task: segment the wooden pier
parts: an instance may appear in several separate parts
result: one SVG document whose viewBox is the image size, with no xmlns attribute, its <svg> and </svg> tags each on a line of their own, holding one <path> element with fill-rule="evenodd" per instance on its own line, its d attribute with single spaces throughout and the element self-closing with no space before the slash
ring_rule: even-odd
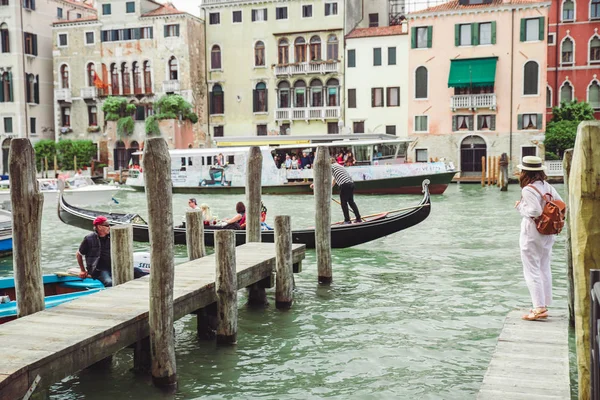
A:
<svg viewBox="0 0 600 400">
<path fill-rule="evenodd" d="M 39 375 L 41 379 L 40 387 L 46 387 L 68 376 L 110 356 L 121 349 L 141 341 L 149 336 L 149 277 L 143 277 L 53 308 L 35 313 L 0 326 L 0 399 L 21 399 Z M 173 297 L 173 312 L 175 320 L 204 308 L 216 302 L 215 280 L 216 276 L 215 254 L 178 265 L 175 269 Z M 236 248 L 237 285 L 239 290 L 259 283 L 267 287 L 272 287 L 276 261 L 276 248 L 273 244 L 261 243 L 249 243 Z M 304 258 L 305 245 L 294 244 L 292 248 L 292 263 L 298 266 Z"/>
<path fill-rule="evenodd" d="M 512 311 L 507 316 L 495 350 L 476 399 L 486 400 L 499 399 L 505 400 L 520 399 L 570 399 L 569 353 L 568 344 L 568 317 L 566 309 L 550 309 L 550 317 L 545 321 L 524 321 L 520 318 L 526 311 Z"/>
</svg>

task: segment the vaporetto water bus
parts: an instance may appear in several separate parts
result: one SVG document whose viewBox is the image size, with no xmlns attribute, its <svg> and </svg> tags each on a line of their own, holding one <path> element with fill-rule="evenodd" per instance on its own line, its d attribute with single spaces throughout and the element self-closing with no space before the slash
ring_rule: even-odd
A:
<svg viewBox="0 0 600 400">
<path fill-rule="evenodd" d="M 457 172 L 451 162 L 407 162 L 406 153 L 411 142 L 409 139 L 333 140 L 331 136 L 326 136 L 327 142 L 323 144 L 314 139 L 309 143 L 298 143 L 275 146 L 259 146 L 263 157 L 262 180 L 262 194 L 311 194 L 310 184 L 313 178 L 313 171 L 309 168 L 286 168 L 284 160 L 287 154 L 316 154 L 316 146 L 327 146 L 334 157 L 341 152 L 352 152 L 356 161 L 354 165 L 346 167 L 355 182 L 355 193 L 370 194 L 421 194 L 423 179 L 430 180 L 430 194 L 442 194 Z M 170 150 L 173 193 L 206 194 L 210 193 L 231 194 L 240 194 L 245 192 L 248 146 L 199 149 Z M 141 168 L 130 169 L 126 185 L 137 190 L 144 191 L 143 159 Z M 282 161 L 280 168 L 276 164 L 276 155 Z M 133 153 L 142 156 L 143 152 Z"/>
</svg>

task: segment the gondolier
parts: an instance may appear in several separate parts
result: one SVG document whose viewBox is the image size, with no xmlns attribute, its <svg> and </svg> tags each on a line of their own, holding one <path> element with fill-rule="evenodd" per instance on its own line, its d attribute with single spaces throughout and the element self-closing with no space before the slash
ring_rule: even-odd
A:
<svg viewBox="0 0 600 400">
<path fill-rule="evenodd" d="M 356 218 L 355 222 L 358 223 L 362 222 L 358 208 L 353 198 L 354 190 L 354 183 L 350 175 L 344 167 L 338 164 L 336 158 L 330 158 L 332 171 L 332 188 L 336 183 L 340 188 L 340 201 L 344 217 L 344 224 L 351 224 L 352 222 L 349 213 L 348 204 L 351 208 Z M 310 184 L 311 188 L 314 188 L 314 184 Z"/>
</svg>

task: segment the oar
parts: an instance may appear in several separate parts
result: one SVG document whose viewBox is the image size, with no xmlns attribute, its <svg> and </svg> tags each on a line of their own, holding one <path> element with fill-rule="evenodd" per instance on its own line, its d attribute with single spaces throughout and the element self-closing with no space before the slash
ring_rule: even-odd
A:
<svg viewBox="0 0 600 400">
<path fill-rule="evenodd" d="M 386 214 L 395 213 L 408 210 L 417 208 L 430 206 L 430 202 L 425 204 L 421 204 L 413 206 L 403 208 L 394 210 L 381 212 L 361 217 L 364 220 L 368 218 L 380 215 L 385 213 Z M 332 223 L 332 225 L 338 225 L 344 222 L 342 221 L 338 222 Z M 369 221 L 364 221 L 367 222 Z"/>
<path fill-rule="evenodd" d="M 331 199 L 336 203 L 341 206 L 342 205 L 341 202 L 338 201 L 333 198 Z M 349 207 L 349 211 L 350 211 L 355 215 L 354 211 L 350 208 Z"/>
</svg>

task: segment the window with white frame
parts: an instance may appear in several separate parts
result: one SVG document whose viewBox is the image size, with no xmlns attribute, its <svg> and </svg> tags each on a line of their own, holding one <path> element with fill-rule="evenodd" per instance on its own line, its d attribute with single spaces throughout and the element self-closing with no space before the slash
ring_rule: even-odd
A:
<svg viewBox="0 0 600 400">
<path fill-rule="evenodd" d="M 548 86 L 547 85 L 546 94 L 546 106 L 547 108 L 551 108 L 552 106 L 552 89 Z"/>
<path fill-rule="evenodd" d="M 468 46 L 472 44 L 471 39 L 472 35 L 471 28 L 471 24 L 461 24 L 459 27 L 459 45 L 462 46 Z"/>
<path fill-rule="evenodd" d="M 471 115 L 455 115 L 453 116 L 452 117 L 452 127 L 453 131 L 460 131 L 464 130 L 465 131 L 469 131 L 473 130 L 473 116 Z"/>
<path fill-rule="evenodd" d="M 220 24 L 220 13 L 218 12 L 214 12 L 216 13 L 209 13 L 209 24 L 211 25 L 215 25 Z"/>
<path fill-rule="evenodd" d="M 372 88 L 372 107 L 383 107 L 384 105 L 383 88 Z"/>
<path fill-rule="evenodd" d="M 221 59 L 221 51 L 220 46 L 216 45 L 214 45 L 211 50 L 211 69 L 216 70 L 216 69 L 220 69 L 222 68 Z"/>
<path fill-rule="evenodd" d="M 541 128 L 541 114 L 522 114 L 517 117 L 520 119 L 518 129 L 523 130 L 533 130 Z"/>
<path fill-rule="evenodd" d="M 548 45 L 555 45 L 556 35 L 556 33 L 554 32 L 550 33 L 548 33 L 547 39 Z"/>
<path fill-rule="evenodd" d="M 354 121 L 353 124 L 353 133 L 364 133 L 364 121 Z"/>
<path fill-rule="evenodd" d="M 536 41 L 540 40 L 540 19 L 538 18 L 525 19 L 525 41 Z"/>
<path fill-rule="evenodd" d="M 287 6 L 285 7 L 276 7 L 276 19 L 279 20 L 284 20 L 288 19 L 288 10 Z"/>
<path fill-rule="evenodd" d="M 304 18 L 308 18 L 312 17 L 312 5 L 302 5 L 302 17 Z"/>
<path fill-rule="evenodd" d="M 562 6 L 562 20 L 563 22 L 568 21 L 574 21 L 575 17 L 574 16 L 574 10 L 575 6 L 573 1 L 571 0 L 564 0 Z"/>
<path fill-rule="evenodd" d="M 332 2 L 330 3 L 325 3 L 325 16 L 336 15 L 338 14 L 338 3 L 336 2 Z"/>
<path fill-rule="evenodd" d="M 592 82 L 588 88 L 588 102 L 592 108 L 596 109 L 596 110 L 600 109 L 600 86 L 599 82 L 596 80 Z"/>
<path fill-rule="evenodd" d="M 252 21 L 255 22 L 267 21 L 267 11 L 266 7 L 261 9 L 253 9 L 252 12 Z"/>
<path fill-rule="evenodd" d="M 257 41 L 255 45 L 254 51 L 255 57 L 254 56 L 255 62 L 255 66 L 265 66 L 265 47 L 264 42 L 261 41 Z"/>
<path fill-rule="evenodd" d="M 415 116 L 414 122 L 414 131 L 417 132 L 427 132 L 428 130 L 428 116 L 426 115 L 418 115 L 420 116 Z"/>
<path fill-rule="evenodd" d="M 565 82 L 561 88 L 560 95 L 560 99 L 561 103 L 564 102 L 571 102 L 573 99 L 573 89 L 572 85 L 568 82 Z"/>
<path fill-rule="evenodd" d="M 492 44 L 492 25 L 491 21 L 486 23 L 480 23 L 479 26 L 479 44 L 482 45 Z"/>
<path fill-rule="evenodd" d="M 180 35 L 180 25 L 178 24 L 172 24 L 168 25 L 164 25 L 164 37 L 179 37 Z"/>
<path fill-rule="evenodd" d="M 600 61 L 600 37 L 596 36 L 590 40 L 589 49 L 589 59 L 590 63 L 599 63 Z"/>
<path fill-rule="evenodd" d="M 86 32 L 85 35 L 85 44 L 87 45 L 91 45 L 95 43 L 95 33 L 93 32 Z"/>
<path fill-rule="evenodd" d="M 58 35 L 58 47 L 67 47 L 68 45 L 68 37 L 66 33 L 64 33 Z"/>
<path fill-rule="evenodd" d="M 389 87 L 388 86 L 386 96 L 387 94 L 387 104 L 385 104 L 389 107 L 398 107 L 400 104 L 400 88 L 398 87 Z"/>
<path fill-rule="evenodd" d="M 417 27 L 415 31 L 416 33 L 416 48 L 428 48 L 428 27 Z"/>
<path fill-rule="evenodd" d="M 600 0 L 591 0 L 590 5 L 590 19 L 600 19 Z"/>
<path fill-rule="evenodd" d="M 415 161 L 418 162 L 424 163 L 428 162 L 428 153 L 427 149 L 415 149 Z"/>
<path fill-rule="evenodd" d="M 416 69 L 415 74 L 415 99 L 426 99 L 428 96 L 428 72 L 426 67 L 421 66 Z"/>
<path fill-rule="evenodd" d="M 494 131 L 496 127 L 495 128 L 496 119 L 496 115 L 478 115 L 477 118 L 477 130 L 481 130 L 479 131 L 485 130 Z"/>
<path fill-rule="evenodd" d="M 522 146 L 521 149 L 521 159 L 526 156 L 536 156 L 537 154 L 537 147 L 535 146 Z"/>
<path fill-rule="evenodd" d="M 569 38 L 568 37 L 562 42 L 561 51 L 561 64 L 566 65 L 574 64 L 573 63 L 574 58 L 573 55 L 573 41 Z"/>
<path fill-rule="evenodd" d="M 232 12 L 232 22 L 235 23 L 241 23 L 242 21 L 242 12 L 241 10 L 237 10 Z"/>
<path fill-rule="evenodd" d="M 523 95 L 538 95 L 539 67 L 538 63 L 534 61 L 528 61 L 524 66 Z"/>
</svg>

